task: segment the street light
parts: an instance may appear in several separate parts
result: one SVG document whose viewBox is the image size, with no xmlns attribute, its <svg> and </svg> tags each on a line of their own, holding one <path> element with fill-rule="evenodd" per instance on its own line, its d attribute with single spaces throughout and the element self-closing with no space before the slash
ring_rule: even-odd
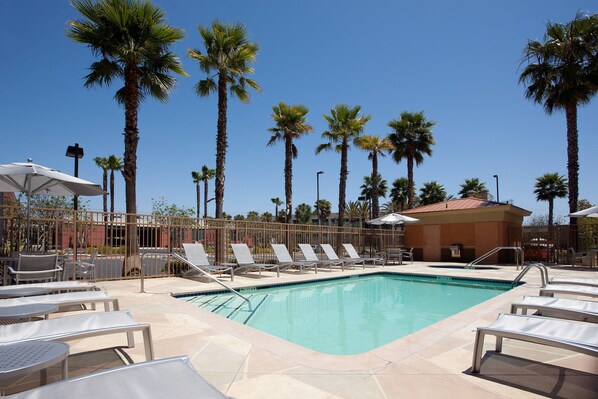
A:
<svg viewBox="0 0 598 399">
<path fill-rule="evenodd" d="M 317 174 L 317 197 L 316 208 L 318 223 L 318 225 L 321 225 L 320 214 L 320 207 L 319 200 L 320 202 L 319 189 L 319 181 L 320 175 L 324 173 L 324 171 L 318 171 Z"/>
<path fill-rule="evenodd" d="M 70 157 L 75 159 L 74 164 L 74 176 L 78 178 L 78 162 L 79 158 L 83 158 L 84 154 L 83 148 L 81 148 L 77 142 L 74 146 L 68 146 L 66 152 L 66 157 Z M 74 197 L 74 210 L 77 211 L 78 209 L 78 197 L 76 194 Z"/>
<path fill-rule="evenodd" d="M 493 176 L 496 180 L 496 188 L 497 198 L 497 202 L 500 202 L 499 195 L 499 179 L 498 175 L 493 175 Z"/>
</svg>

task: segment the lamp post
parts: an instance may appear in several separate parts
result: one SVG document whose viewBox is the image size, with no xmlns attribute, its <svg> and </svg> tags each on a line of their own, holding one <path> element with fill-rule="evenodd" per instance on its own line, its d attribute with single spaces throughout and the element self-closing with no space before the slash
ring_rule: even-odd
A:
<svg viewBox="0 0 598 399">
<path fill-rule="evenodd" d="M 68 146 L 66 152 L 66 156 L 69 157 L 74 158 L 74 176 L 78 178 L 78 173 L 79 159 L 84 157 L 84 151 L 82 147 L 81 148 L 77 142 L 74 146 Z M 74 197 L 74 211 L 78 211 L 78 197 L 76 194 Z"/>
<path fill-rule="evenodd" d="M 496 174 L 492 176 L 496 179 L 496 188 L 497 198 L 497 202 L 500 202 L 499 195 L 499 178 Z"/>
<path fill-rule="evenodd" d="M 319 181 L 320 175 L 324 173 L 324 171 L 318 171 L 316 175 L 317 175 L 317 193 L 316 210 L 318 223 L 319 227 L 321 225 L 320 214 L 320 207 L 319 200 L 320 202 L 319 189 Z"/>
</svg>

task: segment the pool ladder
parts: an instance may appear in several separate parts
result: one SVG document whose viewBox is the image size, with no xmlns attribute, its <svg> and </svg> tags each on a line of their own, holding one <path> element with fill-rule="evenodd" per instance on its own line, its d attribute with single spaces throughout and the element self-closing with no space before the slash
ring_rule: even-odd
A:
<svg viewBox="0 0 598 399">
<path fill-rule="evenodd" d="M 479 257 L 466 265 L 464 269 L 475 269 L 475 265 L 491 256 L 492 255 L 497 253 L 503 250 L 511 250 L 515 252 L 516 264 L 518 270 L 519 266 L 523 264 L 524 255 L 522 247 L 497 247 Z"/>
<path fill-rule="evenodd" d="M 542 283 L 542 287 L 546 286 L 547 282 L 549 281 L 548 274 L 548 269 L 544 264 L 540 263 L 533 263 L 526 265 L 516 278 L 515 278 L 510 286 L 515 287 L 525 275 L 530 270 L 535 267 L 540 271 L 540 274 Z"/>
</svg>

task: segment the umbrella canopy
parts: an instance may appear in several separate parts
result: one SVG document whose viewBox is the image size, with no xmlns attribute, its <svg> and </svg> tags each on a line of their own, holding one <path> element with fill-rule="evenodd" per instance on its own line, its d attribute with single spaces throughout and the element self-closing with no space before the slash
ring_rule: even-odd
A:
<svg viewBox="0 0 598 399">
<path fill-rule="evenodd" d="M 414 223 L 419 221 L 419 219 L 403 215 L 396 213 L 392 213 L 367 221 L 365 223 L 376 225 L 382 225 L 386 224 L 393 225 L 403 223 Z"/>
<path fill-rule="evenodd" d="M 77 195 L 88 196 L 103 195 L 103 190 L 99 185 L 61 172 L 57 170 L 28 162 L 26 163 L 13 163 L 0 165 L 0 192 L 24 192 L 27 196 L 27 247 L 29 247 L 30 229 L 30 196 L 35 194 L 48 195 Z"/>
<path fill-rule="evenodd" d="M 580 211 L 569 214 L 570 217 L 585 217 L 583 216 L 598 218 L 598 206 L 594 206 Z"/>
</svg>

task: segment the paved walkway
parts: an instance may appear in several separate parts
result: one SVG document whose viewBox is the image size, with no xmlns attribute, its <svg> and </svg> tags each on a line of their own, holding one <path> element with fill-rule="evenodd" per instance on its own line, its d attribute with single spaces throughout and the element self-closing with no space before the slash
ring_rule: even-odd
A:
<svg viewBox="0 0 598 399">
<path fill-rule="evenodd" d="M 103 282 L 99 285 L 120 299 L 121 309 L 128 309 L 138 321 L 151 323 L 157 359 L 187 354 L 201 375 L 229 396 L 241 399 L 263 398 L 360 399 L 417 398 L 521 398 L 552 397 L 580 399 L 598 397 L 598 359 L 558 349 L 506 340 L 502 354 L 490 352 L 485 355 L 481 375 L 469 374 L 476 327 L 490 324 L 500 312 L 509 312 L 510 303 L 527 294 L 536 295 L 541 284 L 538 271 L 533 270 L 524 278 L 525 284 L 413 334 L 364 354 L 343 356 L 321 354 L 226 319 L 172 297 L 170 293 L 183 293 L 219 289 L 216 283 L 197 282 L 178 278 L 145 279 L 145 293 L 140 293 L 140 280 Z M 111 367 L 129 360 L 139 362 L 144 360 L 143 344 L 132 349 L 106 350 L 102 348 L 126 345 L 124 337 L 115 335 L 73 342 L 71 347 L 70 372 L 71 376 Z M 386 271 L 511 280 L 519 273 L 514 266 L 483 270 L 465 270 L 447 267 L 452 265 L 416 262 L 411 265 L 369 268 L 365 272 Z M 297 274 L 284 272 L 279 279 L 273 273 L 265 273 L 262 279 L 252 276 L 235 276 L 234 287 L 242 287 L 363 273 L 362 269 L 355 270 Z M 563 267 L 550 269 L 550 277 L 561 275 L 598 278 L 598 273 L 586 268 Z M 494 339 L 487 339 L 487 349 L 493 349 Z"/>
</svg>

